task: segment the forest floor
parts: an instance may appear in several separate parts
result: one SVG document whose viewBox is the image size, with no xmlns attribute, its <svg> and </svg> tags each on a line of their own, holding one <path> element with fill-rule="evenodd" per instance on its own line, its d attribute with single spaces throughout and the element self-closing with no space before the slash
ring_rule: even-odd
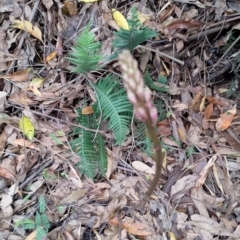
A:
<svg viewBox="0 0 240 240">
<path fill-rule="evenodd" d="M 240 3 L 226 0 L 205 1 L 201 0 L 118 1 L 64 0 L 0 0 L 0 128 L 0 239 L 18 240 L 23 239 L 50 239 L 81 240 L 156 239 L 181 240 L 240 239 L 240 82 Z M 95 131 L 102 130 L 107 157 L 106 173 L 90 178 L 81 172 L 81 158 L 72 146 L 73 134 L 74 129 L 83 129 L 78 120 L 78 108 L 84 116 L 93 113 L 92 104 L 97 101 L 93 85 L 103 76 L 110 74 L 122 78 L 117 60 L 102 62 L 103 69 L 85 74 L 75 74 L 72 62 L 67 58 L 75 45 L 76 39 L 89 24 L 90 30 L 101 44 L 100 52 L 109 57 L 114 51 L 112 43 L 124 20 L 115 14 L 117 10 L 127 19 L 131 18 L 131 11 L 133 7 L 137 8 L 139 20 L 143 26 L 156 32 L 156 36 L 141 43 L 131 51 L 138 64 L 143 77 L 147 72 L 152 81 L 150 88 L 159 114 L 156 130 L 163 147 L 167 153 L 158 185 L 145 206 L 140 208 L 139 201 L 148 188 L 155 173 L 156 166 L 147 149 L 147 142 L 139 142 L 134 132 L 135 122 L 129 124 L 126 137 L 122 143 L 117 145 L 112 132 L 108 127 L 108 119 L 101 121 Z M 100 155 L 95 154 L 96 161 Z"/>
</svg>

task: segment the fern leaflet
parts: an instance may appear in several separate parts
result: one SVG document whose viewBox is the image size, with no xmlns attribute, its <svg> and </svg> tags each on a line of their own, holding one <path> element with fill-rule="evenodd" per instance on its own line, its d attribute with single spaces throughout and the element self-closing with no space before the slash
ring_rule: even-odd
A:
<svg viewBox="0 0 240 240">
<path fill-rule="evenodd" d="M 98 83 L 94 85 L 95 90 L 98 96 L 102 112 L 103 119 L 109 121 L 109 127 L 113 132 L 114 136 L 116 140 L 116 144 L 121 144 L 124 140 L 128 131 L 132 116 L 133 112 L 132 107 L 130 103 L 127 98 L 125 90 L 118 82 L 117 79 L 112 78 L 112 76 L 108 76 L 102 80 L 98 81 Z"/>
<path fill-rule="evenodd" d="M 73 70 L 73 72 L 78 73 L 87 73 L 98 69 L 98 64 L 102 56 L 99 52 L 100 50 L 100 42 L 96 41 L 95 42 L 95 37 L 94 33 L 90 32 L 90 26 L 88 25 L 76 40 L 76 42 L 70 54 L 67 58 L 75 66 Z"/>
<path fill-rule="evenodd" d="M 131 13 L 132 11 L 132 16 L 131 20 L 127 20 L 130 27 L 130 28 L 131 29 L 127 30 L 121 28 L 120 31 L 115 32 L 114 34 L 113 47 L 116 48 L 116 52 L 115 52 L 114 56 L 110 57 L 112 58 L 116 57 L 118 53 L 124 49 L 129 49 L 130 51 L 132 50 L 141 43 L 142 43 L 158 35 L 157 34 L 156 32 L 150 29 L 143 26 L 139 20 L 136 8 L 132 8 Z"/>
<path fill-rule="evenodd" d="M 153 153 L 153 144 L 151 140 L 147 135 L 147 130 L 145 124 L 141 123 L 138 123 L 136 132 L 134 136 L 137 146 L 139 146 L 147 155 L 151 157 Z"/>
<path fill-rule="evenodd" d="M 71 145 L 73 149 L 80 157 L 80 161 L 79 165 L 82 173 L 88 177 L 94 178 L 98 172 L 97 170 L 99 169 L 101 174 L 105 174 L 107 167 L 107 158 L 106 151 L 104 147 L 102 136 L 85 130 L 81 128 L 75 128 L 73 135 L 77 135 L 75 134 L 81 135 L 72 141 L 71 140 Z M 96 128 L 96 121 L 95 116 L 85 115 L 79 114 L 78 122 L 84 126 L 91 128 Z M 95 135 L 97 136 L 95 140 Z"/>
</svg>

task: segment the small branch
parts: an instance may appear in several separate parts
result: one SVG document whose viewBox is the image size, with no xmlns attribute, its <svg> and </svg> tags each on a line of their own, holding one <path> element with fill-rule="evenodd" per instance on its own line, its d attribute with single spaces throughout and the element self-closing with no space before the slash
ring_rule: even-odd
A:
<svg viewBox="0 0 240 240">
<path fill-rule="evenodd" d="M 40 166 L 40 168 L 31 175 L 23 182 L 19 185 L 19 189 L 23 189 L 27 184 L 37 176 L 46 168 L 50 166 L 54 161 L 55 160 L 51 160 L 47 162 L 46 161 L 44 165 Z"/>
<path fill-rule="evenodd" d="M 240 39 L 240 34 L 237 38 L 230 46 L 219 59 L 213 66 L 209 72 L 211 72 L 214 68 L 218 66 L 219 64 L 223 59 L 229 52 Z"/>
<path fill-rule="evenodd" d="M 165 57 L 171 59 L 171 60 L 176 62 L 180 64 L 180 65 L 184 65 L 184 62 L 178 59 L 177 59 L 174 57 L 158 51 L 148 47 L 140 45 L 137 46 L 137 47 L 147 50 L 154 52 L 158 54 L 163 57 Z"/>
</svg>

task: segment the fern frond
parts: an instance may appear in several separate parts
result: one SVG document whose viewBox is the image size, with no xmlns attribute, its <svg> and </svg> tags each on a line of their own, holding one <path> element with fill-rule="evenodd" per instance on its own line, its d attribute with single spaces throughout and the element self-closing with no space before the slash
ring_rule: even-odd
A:
<svg viewBox="0 0 240 240">
<path fill-rule="evenodd" d="M 138 18 L 138 16 L 136 8 L 132 8 L 131 13 L 132 11 L 132 16 L 131 20 L 128 20 L 128 25 L 129 23 L 130 29 L 128 30 L 120 29 L 120 30 L 114 33 L 113 47 L 116 48 L 116 52 L 114 56 L 118 53 L 124 49 L 129 49 L 130 51 L 132 50 L 141 43 L 142 43 L 158 35 L 157 34 L 157 33 L 151 29 L 146 27 L 141 24 Z"/>
<path fill-rule="evenodd" d="M 41 217 L 39 213 L 40 212 L 36 212 L 35 221 L 36 228 L 40 226 L 42 226 Z"/>
<path fill-rule="evenodd" d="M 125 89 L 118 83 L 117 79 L 115 79 L 111 76 L 107 76 L 107 77 L 99 81 L 94 86 L 96 92 L 98 96 L 99 103 L 101 107 L 102 115 L 103 119 L 109 121 L 109 127 L 113 132 L 114 136 L 116 140 L 116 144 L 121 144 L 124 140 L 128 131 L 132 116 L 133 112 L 132 106 L 128 100 Z"/>
<path fill-rule="evenodd" d="M 144 76 L 144 81 L 147 86 L 151 89 L 156 90 L 154 91 L 165 93 L 169 93 L 169 90 L 168 89 L 164 87 L 160 87 L 156 85 L 155 85 L 153 80 L 150 76 L 148 71 L 147 70 Z"/>
<path fill-rule="evenodd" d="M 140 147 L 147 155 L 151 157 L 153 154 L 153 144 L 151 140 L 147 135 L 147 132 L 146 125 L 142 123 L 138 123 L 137 125 L 137 129 L 135 135 L 134 133 L 135 142 L 136 140 L 136 145 Z"/>
<path fill-rule="evenodd" d="M 93 142 L 94 140 L 95 134 L 91 132 L 85 130 L 81 128 L 78 128 L 77 131 L 80 135 L 80 136 L 72 141 L 71 142 L 72 149 L 78 154 L 80 158 L 80 162 L 79 164 L 82 174 L 86 175 L 88 177 L 93 178 L 96 176 L 98 168 L 98 156 L 96 153 L 97 144 Z M 93 128 L 95 127 L 94 121 L 96 120 L 91 117 L 92 116 L 86 115 L 81 115 L 80 113 L 78 120 L 79 123 L 86 127 Z"/>
<path fill-rule="evenodd" d="M 43 228 L 41 227 L 37 227 L 36 230 L 36 240 L 43 240 L 47 235 Z"/>
<path fill-rule="evenodd" d="M 39 205 L 39 209 L 40 213 L 45 213 L 46 209 L 46 205 L 45 198 L 41 195 L 40 194 L 38 205 Z"/>
<path fill-rule="evenodd" d="M 24 225 L 23 228 L 26 230 L 30 230 L 35 229 L 35 226 L 34 221 L 33 223 L 29 223 Z"/>
<path fill-rule="evenodd" d="M 42 225 L 45 231 L 46 231 L 47 233 L 50 228 L 50 224 L 46 214 L 41 214 L 41 219 Z"/>
<path fill-rule="evenodd" d="M 107 169 L 107 153 L 105 147 L 105 143 L 103 137 L 99 134 L 97 134 L 96 141 L 98 143 L 98 147 L 99 169 L 101 175 L 104 175 L 106 173 Z"/>
<path fill-rule="evenodd" d="M 98 64 L 102 57 L 103 56 L 99 53 L 101 45 L 99 41 L 95 41 L 95 37 L 94 33 L 90 32 L 90 26 L 88 25 L 83 31 L 77 39 L 70 54 L 67 58 L 75 67 L 74 66 L 73 72 L 78 73 L 87 73 L 98 69 Z"/>
</svg>

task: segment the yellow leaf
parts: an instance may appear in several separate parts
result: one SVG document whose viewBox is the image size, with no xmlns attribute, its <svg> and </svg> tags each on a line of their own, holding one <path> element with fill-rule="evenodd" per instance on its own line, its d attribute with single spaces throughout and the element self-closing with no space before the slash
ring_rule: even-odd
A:
<svg viewBox="0 0 240 240">
<path fill-rule="evenodd" d="M 37 89 L 40 88 L 43 84 L 45 80 L 46 79 L 40 78 L 34 78 L 31 82 L 29 86 L 28 91 L 29 89 L 37 96 L 42 96 L 41 92 Z"/>
<path fill-rule="evenodd" d="M 151 18 L 148 16 L 148 15 L 141 12 L 137 11 L 139 21 L 143 24 L 145 22 Z"/>
<path fill-rule="evenodd" d="M 14 25 L 13 23 L 12 27 L 27 31 L 29 33 L 38 39 L 43 42 L 42 39 L 42 35 L 41 31 L 37 26 L 33 26 L 33 24 L 28 21 L 22 20 L 14 20 Z"/>
<path fill-rule="evenodd" d="M 29 118 L 28 118 L 24 116 L 20 119 L 19 126 L 20 130 L 23 132 L 26 137 L 28 137 L 29 140 L 32 140 L 34 136 L 34 127 L 32 123 Z"/>
<path fill-rule="evenodd" d="M 35 240 L 36 238 L 36 232 L 37 234 L 36 230 L 34 231 L 25 238 L 25 240 Z"/>
<path fill-rule="evenodd" d="M 40 88 L 43 84 L 43 82 L 46 80 L 42 78 L 33 78 L 30 84 L 30 87 L 35 86 L 36 88 Z"/>
<path fill-rule="evenodd" d="M 57 54 L 57 51 L 53 51 L 53 52 L 49 54 L 46 58 L 46 62 L 48 62 L 54 58 Z"/>
<path fill-rule="evenodd" d="M 89 3 L 98 1 L 100 0 L 79 0 L 80 2 L 84 2 Z"/>
<path fill-rule="evenodd" d="M 114 19 L 119 27 L 125 29 L 125 30 L 129 30 L 129 26 L 127 21 L 125 17 L 118 11 L 116 9 L 112 9 L 112 14 Z"/>
</svg>

